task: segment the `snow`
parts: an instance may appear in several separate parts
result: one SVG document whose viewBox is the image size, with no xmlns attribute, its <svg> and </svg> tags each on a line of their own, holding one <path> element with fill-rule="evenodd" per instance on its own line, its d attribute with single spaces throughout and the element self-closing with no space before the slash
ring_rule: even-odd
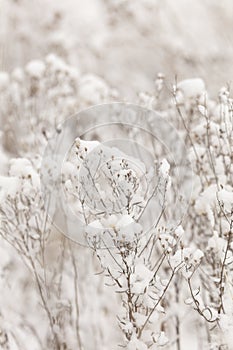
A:
<svg viewBox="0 0 233 350">
<path fill-rule="evenodd" d="M 134 221 L 132 217 L 128 215 L 124 215 L 122 216 L 121 216 L 119 221 L 116 224 L 116 228 L 119 229 L 126 226 L 131 225 L 133 222 L 134 224 Z"/>
<path fill-rule="evenodd" d="M 9 195 L 13 198 L 15 197 L 20 187 L 20 181 L 18 177 L 16 177 L 0 176 L 0 192 L 1 200 L 8 195 Z"/>
<path fill-rule="evenodd" d="M 192 79 L 188 79 L 181 81 L 177 84 L 177 88 L 183 93 L 186 98 L 190 98 L 197 97 L 201 96 L 206 91 L 205 84 L 203 80 L 199 78 L 196 78 Z"/>
<path fill-rule="evenodd" d="M 15 68 L 12 73 L 12 78 L 19 83 L 22 83 L 24 79 L 24 73 L 22 69 L 18 67 L 19 68 Z"/>
<path fill-rule="evenodd" d="M 230 86 L 219 87 L 232 76 L 232 45 L 229 46 L 232 29 L 232 1 L 195 1 L 191 6 L 186 0 L 166 1 L 143 0 L 139 2 L 85 0 L 37 1 L 37 12 L 33 1 L 3 1 L 0 31 L 0 41 L 3 45 L 0 78 L 0 122 L 4 135 L 0 139 L 0 185 L 1 231 L 12 247 L 0 237 L 0 290 L 1 300 L 0 333 L 3 339 L 7 331 L 10 350 L 19 348 L 40 350 L 52 347 L 52 335 L 36 282 L 41 283 L 41 289 L 54 322 L 54 330 L 61 342 L 60 346 L 69 349 L 107 350 L 119 347 L 131 350 L 176 349 L 176 316 L 180 322 L 180 348 L 194 350 L 227 346 L 232 349 L 232 333 L 233 295 L 232 282 L 233 242 L 228 242 L 232 219 L 233 199 L 232 174 L 232 113 L 233 101 Z M 63 122 L 82 109 L 97 104 L 97 109 L 89 109 L 86 117 L 78 119 L 76 128 L 70 130 L 67 146 L 74 143 L 64 160 L 61 173 L 58 165 L 60 157 L 43 156 L 48 140 L 63 134 Z M 61 180 L 62 206 L 55 212 L 63 226 L 51 225 L 44 210 L 40 189 L 40 161 L 42 157 L 44 168 L 43 180 L 54 190 L 57 179 Z M 184 139 L 187 147 L 173 155 L 177 139 L 163 129 L 162 134 L 168 140 L 162 145 L 153 138 L 153 132 L 159 136 L 160 126 L 154 114 L 158 112 L 166 128 L 172 122 L 176 135 Z M 102 120 L 118 121 L 118 108 L 106 109 L 106 115 L 95 113 L 100 106 L 111 101 L 125 101 L 120 128 L 113 129 L 111 123 L 99 131 L 98 127 Z M 187 278 L 191 278 L 194 295 L 207 318 L 219 316 L 219 323 L 207 325 L 198 312 L 188 290 Z M 188 135 L 171 98 L 171 87 L 178 76 L 176 99 L 189 131 Z M 132 147 L 123 147 L 123 139 L 140 147 L 139 158 L 126 154 Z M 190 201 L 182 198 L 177 188 L 181 182 L 181 188 L 193 188 Z M 185 163 L 183 179 L 175 171 L 171 159 Z M 163 297 L 139 338 L 138 332 L 162 295 Z M 187 215 L 180 221 L 178 199 L 187 209 Z M 156 207 L 160 209 L 166 189 L 165 210 L 160 218 Z M 192 180 L 186 169 L 189 155 L 193 168 Z M 74 138 L 84 133 L 88 125 L 93 130 L 84 134 L 88 141 Z M 172 273 L 182 265 L 166 291 L 166 286 Z M 105 247 L 90 244 L 95 240 L 105 241 Z M 221 289 L 223 285 L 223 310 L 219 310 Z M 96 118 L 90 126 L 88 118 L 89 111 Z M 72 227 L 71 241 L 63 238 Z M 130 113 L 129 103 L 134 103 L 135 113 Z M 151 109 L 147 119 L 146 109 L 140 110 L 141 105 Z M 134 318 L 130 319 L 129 309 L 133 305 Z M 137 125 L 145 117 L 145 124 L 137 130 Z M 79 330 L 83 347 L 77 344 Z M 81 234 L 87 238 L 89 244 L 80 238 Z M 152 155 L 147 158 L 143 155 L 148 151 Z M 150 199 L 154 185 L 158 186 Z M 220 287 L 221 273 L 224 280 Z M 71 210 L 73 222 L 69 222 Z M 162 70 L 166 75 L 156 74 Z"/>
<path fill-rule="evenodd" d="M 233 205 L 233 189 L 231 189 L 231 191 L 225 189 L 221 189 L 223 190 L 218 191 L 218 198 L 220 202 L 224 205 L 224 208 L 228 213 L 232 211 Z"/>
<path fill-rule="evenodd" d="M 164 332 L 161 332 L 158 339 L 158 345 L 161 346 L 165 346 L 168 342 L 169 341 Z"/>
<path fill-rule="evenodd" d="M 100 220 L 104 227 L 116 227 L 118 238 L 131 241 L 140 233 L 142 229 L 139 224 L 135 222 L 134 218 L 138 215 L 143 208 L 143 203 L 147 203 L 143 193 L 146 191 L 146 183 L 143 176 L 146 172 L 146 166 L 142 161 L 126 154 L 115 147 L 110 147 L 103 145 L 98 141 L 87 141 L 77 138 L 71 148 L 63 165 L 62 174 L 63 174 L 67 197 L 74 210 L 75 202 L 85 197 L 84 204 L 85 215 L 88 220 L 88 224 L 95 220 L 94 212 L 102 212 Z M 126 233 L 124 231 L 127 226 Z"/>
<path fill-rule="evenodd" d="M 131 275 L 132 291 L 134 293 L 138 295 L 141 294 L 143 294 L 146 287 L 147 288 L 149 284 L 149 283 L 153 277 L 153 271 L 149 270 L 145 265 L 139 263 L 135 266 L 133 274 Z"/>
<path fill-rule="evenodd" d="M 8 88 L 10 79 L 8 73 L 4 72 L 0 72 L 0 90 L 4 90 L 4 89 Z"/>
<path fill-rule="evenodd" d="M 159 173 L 160 171 L 160 174 L 164 177 L 162 178 L 167 178 L 169 174 L 170 166 L 170 165 L 167 161 L 166 159 L 163 159 L 160 164 Z"/>
<path fill-rule="evenodd" d="M 147 316 L 139 313 L 137 312 L 134 313 L 135 322 L 138 328 L 139 326 L 139 328 L 142 327 L 146 320 Z"/>
<path fill-rule="evenodd" d="M 204 257 L 204 253 L 199 249 L 197 249 L 193 254 L 193 261 L 196 263 L 200 263 L 201 259 Z"/>
<path fill-rule="evenodd" d="M 0 276 L 3 272 L 3 271 L 6 267 L 11 261 L 11 258 L 9 253 L 6 247 L 2 246 L 0 248 Z M 1 218 L 0 220 L 0 229 L 1 227 Z"/>
<path fill-rule="evenodd" d="M 97 104 L 101 101 L 106 101 L 110 93 L 109 89 L 107 85 L 104 80 L 99 77 L 95 75 L 89 75 L 91 74 L 83 76 L 80 80 L 79 85 L 79 97 L 84 103 L 93 105 Z"/>
<path fill-rule="evenodd" d="M 98 231 L 104 229 L 104 227 L 99 220 L 94 220 L 96 221 L 93 221 L 88 225 L 86 229 L 87 233 L 91 234 L 93 232 L 95 235 L 97 231 L 98 232 L 100 232 Z"/>
<path fill-rule="evenodd" d="M 223 252 L 226 246 L 226 243 L 224 239 L 220 237 L 217 231 L 214 231 L 213 235 L 208 241 L 208 249 L 211 249 L 215 251 L 219 257 L 221 259 Z"/>
<path fill-rule="evenodd" d="M 198 105 L 198 109 L 200 113 L 204 116 L 207 116 L 208 115 L 208 111 L 206 107 L 202 105 Z"/>
<path fill-rule="evenodd" d="M 46 68 L 44 62 L 43 62 L 39 60 L 32 60 L 34 61 L 29 62 L 26 67 L 26 71 L 29 75 L 30 77 L 38 79 L 42 78 L 42 77 L 44 74 Z"/>
<path fill-rule="evenodd" d="M 130 340 L 130 342 L 128 344 L 126 349 L 129 350 L 148 350 L 148 348 L 145 344 L 145 343 L 135 338 L 135 339 Z"/>
<path fill-rule="evenodd" d="M 75 145 L 79 150 L 80 151 L 82 156 L 84 157 L 90 152 L 91 152 L 101 144 L 97 141 L 88 141 L 82 140 L 79 138 L 78 137 L 75 141 Z"/>
<path fill-rule="evenodd" d="M 6 175 L 8 170 L 8 165 L 9 161 L 7 152 L 4 149 L 1 145 L 1 144 L 0 145 L 0 174 L 2 175 Z M 3 135 L 2 131 L 0 131 L 0 143 L 1 143 L 2 141 Z"/>
<path fill-rule="evenodd" d="M 184 234 L 184 230 L 182 226 L 180 225 L 175 229 L 174 233 L 177 239 L 178 237 L 178 239 L 182 238 L 182 237 Z"/>
<path fill-rule="evenodd" d="M 86 233 L 91 236 L 95 236 L 101 238 L 104 232 L 111 230 L 112 237 L 118 241 L 133 241 L 142 230 L 141 226 L 133 220 L 131 216 L 127 215 L 110 215 L 109 217 L 98 220 L 93 221 L 89 223 L 86 229 Z"/>
<path fill-rule="evenodd" d="M 209 213 L 216 202 L 217 186 L 215 185 L 211 185 L 203 191 L 197 199 L 195 204 L 195 208 L 198 214 L 202 214 Z"/>
</svg>

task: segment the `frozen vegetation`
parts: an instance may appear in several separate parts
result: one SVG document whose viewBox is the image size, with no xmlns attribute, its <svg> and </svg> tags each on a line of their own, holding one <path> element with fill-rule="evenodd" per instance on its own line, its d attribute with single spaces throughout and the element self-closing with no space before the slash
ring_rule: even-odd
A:
<svg viewBox="0 0 233 350">
<path fill-rule="evenodd" d="M 233 350 L 233 99 L 231 95 L 232 60 L 233 50 L 227 39 L 231 35 L 233 6 L 230 1 L 225 0 L 220 4 L 216 1 L 108 1 L 98 0 L 85 2 L 69 0 L 56 3 L 51 1 L 1 0 L 0 5 L 0 236 L 0 350 L 104 350 L 115 349 L 138 350 Z"/>
</svg>

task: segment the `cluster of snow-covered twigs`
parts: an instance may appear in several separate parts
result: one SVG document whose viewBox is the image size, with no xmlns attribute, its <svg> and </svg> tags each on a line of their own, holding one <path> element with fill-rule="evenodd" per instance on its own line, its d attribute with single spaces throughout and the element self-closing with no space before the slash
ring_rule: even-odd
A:
<svg viewBox="0 0 233 350">
<path fill-rule="evenodd" d="M 83 232 L 77 226 L 77 235 L 83 235 L 86 246 L 77 244 L 62 235 L 53 224 L 53 218 L 48 216 L 49 198 L 41 191 L 40 176 L 43 153 L 49 140 L 61 132 L 63 123 L 70 115 L 86 107 L 116 100 L 117 93 L 101 79 L 91 75 L 85 76 L 52 53 L 43 60 L 33 61 L 9 74 L 5 72 L 0 73 L 1 152 L 0 203 L 1 218 L 0 265 L 0 341 L 1 349 L 68 349 L 105 349 L 121 347 L 131 350 L 184 349 L 190 336 L 200 349 L 231 349 L 233 345 L 231 334 L 233 327 L 232 315 L 233 311 L 233 195 L 232 180 L 233 124 L 232 115 L 233 101 L 227 88 L 222 88 L 216 100 L 210 99 L 202 79 L 194 79 L 178 82 L 168 91 L 163 75 L 159 74 L 155 82 L 155 90 L 149 93 L 140 92 L 137 104 L 159 112 L 165 123 L 172 123 L 186 147 L 184 156 L 192 165 L 193 173 L 182 186 L 193 187 L 186 204 L 181 201 L 174 205 L 179 195 L 177 191 L 179 180 L 173 164 L 166 160 L 161 145 L 153 145 L 153 164 L 147 168 L 142 160 L 129 156 L 117 148 L 101 144 L 102 136 L 97 130 L 88 141 L 78 137 L 64 160 L 62 171 L 62 184 L 66 200 L 74 214 L 83 220 Z M 138 136 L 126 127 L 124 131 L 129 140 Z M 184 215 L 177 215 L 181 205 L 188 207 Z M 151 221 L 149 229 L 144 233 L 144 222 Z M 153 131 L 153 118 L 147 123 Z M 119 133 L 125 128 L 121 124 Z"/>
<path fill-rule="evenodd" d="M 207 60 L 205 48 L 194 53 L 208 37 L 208 31 L 199 38 L 191 51 L 182 46 L 182 40 L 174 40 L 171 22 L 182 7 L 180 18 L 185 33 L 183 19 L 189 19 L 186 2 L 156 2 L 149 0 L 139 2 L 115 1 L 90 2 L 93 8 L 80 4 L 76 38 L 75 28 L 67 24 L 66 14 L 72 20 L 72 0 L 64 6 L 38 0 L 36 12 L 34 3 L 26 0 L 7 1 L 1 1 L 0 35 L 1 61 L 0 84 L 0 350 L 105 350 L 109 349 L 148 350 L 166 349 L 171 350 L 231 350 L 233 346 L 232 334 L 233 328 L 233 156 L 233 100 L 228 86 L 221 88 L 216 98 L 211 98 L 203 80 L 199 78 L 175 81 L 173 85 L 160 72 L 154 82 L 148 76 L 147 65 L 154 68 L 154 46 L 164 62 L 164 69 L 176 67 L 185 76 L 195 62 Z M 64 132 L 66 138 L 64 145 L 68 147 L 57 177 L 57 166 L 60 161 L 59 146 Z M 210 62 L 223 61 L 228 54 L 214 48 L 209 53 Z M 156 39 L 160 24 L 165 23 L 161 43 Z M 128 91 L 141 86 L 153 86 L 152 91 Z M 85 32 L 86 21 L 79 20 L 85 15 L 90 28 Z M 133 74 L 133 65 L 140 67 L 138 74 Z M 117 88 L 112 88 L 106 80 L 116 82 Z M 195 7 L 201 13 L 201 6 L 197 1 Z M 102 12 L 98 24 L 96 12 Z M 102 77 L 92 74 L 93 70 L 101 73 Z M 186 36 L 186 46 L 192 37 Z M 144 63 L 141 69 L 141 50 Z M 227 15 L 224 22 L 231 24 Z M 70 117 L 75 115 L 75 124 Z"/>
</svg>

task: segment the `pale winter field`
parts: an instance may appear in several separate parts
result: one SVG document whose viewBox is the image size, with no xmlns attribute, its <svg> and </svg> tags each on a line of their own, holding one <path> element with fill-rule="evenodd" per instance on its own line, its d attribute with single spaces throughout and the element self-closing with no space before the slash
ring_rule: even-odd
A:
<svg viewBox="0 0 233 350">
<path fill-rule="evenodd" d="M 7 350 L 187 350 L 233 350 L 233 101 L 231 90 L 233 71 L 232 59 L 233 5 L 232 0 L 134 0 L 36 0 L 0 0 L 0 349 Z"/>
</svg>

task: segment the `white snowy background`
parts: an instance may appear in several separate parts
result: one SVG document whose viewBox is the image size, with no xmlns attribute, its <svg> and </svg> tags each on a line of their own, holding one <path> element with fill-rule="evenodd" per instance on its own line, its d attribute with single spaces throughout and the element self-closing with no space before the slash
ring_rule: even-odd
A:
<svg viewBox="0 0 233 350">
<path fill-rule="evenodd" d="M 0 349 L 19 350 L 106 350 L 112 349 L 145 350 L 150 349 L 203 350 L 232 349 L 233 281 L 233 186 L 232 165 L 233 137 L 231 85 L 233 73 L 232 59 L 233 5 L 232 0 L 134 0 L 59 0 L 0 0 L 0 285 Z M 117 215 L 97 216 L 83 204 L 79 189 L 76 168 L 84 166 L 89 153 L 105 138 L 98 129 L 90 135 L 90 141 L 78 140 L 76 133 L 87 125 L 77 125 L 77 130 L 70 130 L 74 145 L 64 162 L 62 172 L 64 189 L 67 200 L 76 214 L 85 216 L 86 224 L 85 233 L 90 246 L 83 247 L 66 238 L 49 220 L 40 185 L 41 164 L 53 168 L 54 163 L 43 159 L 44 150 L 55 133 L 60 134 L 63 122 L 72 115 L 88 107 L 117 101 L 133 103 L 159 112 L 164 121 L 172 124 L 186 146 L 184 154 L 193 165 L 192 193 L 186 218 L 174 231 L 171 223 L 177 213 L 171 205 L 176 198 L 176 190 L 180 185 L 171 159 L 167 159 L 163 148 L 154 149 L 154 162 L 151 168 L 142 165 L 143 159 L 131 159 L 136 168 L 124 162 L 125 153 L 109 146 L 103 149 L 103 155 L 117 158 L 113 168 L 103 168 L 100 176 L 105 176 L 123 189 L 133 193 L 126 210 Z M 158 179 L 158 193 L 166 195 L 167 213 L 163 211 L 148 243 L 141 233 L 140 223 L 133 221 L 147 203 L 151 191 L 145 192 L 137 169 L 144 173 L 147 184 L 154 178 Z M 106 227 L 113 229 L 116 251 L 108 253 L 98 248 L 93 249 L 96 237 Z M 101 197 L 109 208 L 115 199 L 113 191 L 106 195 L 105 185 L 100 181 L 97 193 L 90 200 L 94 203 Z M 153 149 L 144 135 L 127 129 L 118 130 L 120 135 L 130 140 L 134 137 Z M 149 117 L 147 127 L 154 131 L 157 127 Z M 146 220 L 154 219 L 148 208 Z M 114 137 L 114 131 L 108 128 L 105 133 Z M 54 216 L 58 222 L 61 215 L 58 209 Z M 176 135 L 171 134 L 170 147 Z M 189 187 L 189 177 L 183 185 Z M 125 267 L 119 274 L 119 266 Z"/>
</svg>

